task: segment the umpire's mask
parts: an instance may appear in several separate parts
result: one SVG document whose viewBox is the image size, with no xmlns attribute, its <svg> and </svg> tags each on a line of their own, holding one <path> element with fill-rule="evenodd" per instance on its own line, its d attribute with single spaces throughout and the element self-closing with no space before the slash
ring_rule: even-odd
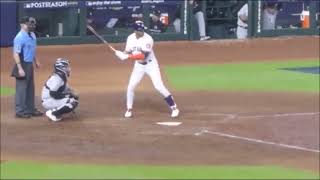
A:
<svg viewBox="0 0 320 180">
<path fill-rule="evenodd" d="M 21 21 L 20 19 L 20 24 L 24 24 L 27 25 L 29 33 L 30 32 L 34 32 L 36 28 L 36 19 L 34 17 L 24 16 L 26 17 L 22 17 Z"/>
</svg>

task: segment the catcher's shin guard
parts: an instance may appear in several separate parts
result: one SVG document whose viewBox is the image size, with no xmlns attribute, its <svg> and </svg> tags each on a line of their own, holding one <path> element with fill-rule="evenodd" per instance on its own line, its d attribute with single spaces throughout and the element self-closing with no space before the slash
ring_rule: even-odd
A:
<svg viewBox="0 0 320 180">
<path fill-rule="evenodd" d="M 73 99 L 71 99 L 70 102 L 69 102 L 62 106 L 52 112 L 52 114 L 58 117 L 60 117 L 64 114 L 72 112 L 78 105 L 79 104 L 77 100 Z"/>
</svg>

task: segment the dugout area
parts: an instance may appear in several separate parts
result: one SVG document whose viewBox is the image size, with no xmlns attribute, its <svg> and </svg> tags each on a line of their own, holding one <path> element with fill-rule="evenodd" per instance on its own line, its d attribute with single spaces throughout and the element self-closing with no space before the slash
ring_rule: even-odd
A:
<svg viewBox="0 0 320 180">
<path fill-rule="evenodd" d="M 158 42 L 155 46 L 155 51 L 159 61 L 165 82 L 173 93 L 181 111 L 179 119 L 183 124 L 176 127 L 167 127 L 156 125 L 157 121 L 171 121 L 167 107 L 161 97 L 153 88 L 150 80 L 146 76 L 136 91 L 135 116 L 132 120 L 125 120 L 121 117 L 125 111 L 125 91 L 133 63 L 120 63 L 115 56 L 105 50 L 104 45 L 39 46 L 38 55 L 43 68 L 36 72 L 36 92 L 38 106 L 40 92 L 43 84 L 52 71 L 52 65 L 56 58 L 65 57 L 70 60 L 72 69 L 70 83 L 80 94 L 80 105 L 75 115 L 71 115 L 59 123 L 49 122 L 45 117 L 22 120 L 14 118 L 14 100 L 12 95 L 1 95 L 1 178 L 16 177 L 26 172 L 22 170 L 18 173 L 9 167 L 10 163 L 20 161 L 77 165 L 82 164 L 120 166 L 135 165 L 152 167 L 163 166 L 204 167 L 208 166 L 221 167 L 248 167 L 257 168 L 267 166 L 294 169 L 290 171 L 279 171 L 279 175 L 270 178 L 289 177 L 315 178 L 319 176 L 319 88 L 319 75 L 278 69 L 281 72 L 298 74 L 302 77 L 311 78 L 311 91 L 297 90 L 279 90 L 269 91 L 267 86 L 259 85 L 266 89 L 229 89 L 217 90 L 214 86 L 207 90 L 183 89 L 176 86 L 174 72 L 176 67 L 209 66 L 248 64 L 263 63 L 261 64 L 288 62 L 292 61 L 319 67 L 319 36 L 307 36 L 273 39 L 258 39 L 242 41 L 177 42 Z M 9 75 L 11 64 L 11 48 L 1 48 L 1 87 L 14 87 L 14 81 Z M 160 176 L 146 175 L 147 171 L 141 170 L 141 174 L 129 175 L 118 173 L 118 178 L 152 178 L 163 177 L 174 178 L 185 177 L 183 171 L 174 175 Z M 200 178 L 212 171 L 198 173 L 196 172 L 188 177 Z M 272 172 L 258 173 L 255 177 L 269 177 Z M 294 171 L 307 173 L 301 176 L 290 174 Z M 112 44 L 119 49 L 123 49 L 125 44 Z M 237 83 L 237 77 L 232 77 L 229 83 Z M 297 78 L 293 84 L 298 86 L 302 79 Z M 261 71 L 251 75 L 259 79 Z M 262 142 L 248 141 L 248 138 L 264 141 Z M 249 178 L 251 171 L 239 172 L 250 174 L 244 178 Z M 238 178 L 240 174 L 232 176 L 232 171 L 230 178 Z M 283 146 L 278 144 L 295 146 L 295 148 Z M 195 78 L 195 83 L 203 80 Z M 76 176 L 56 176 L 67 178 Z M 222 74 L 212 74 L 217 77 Z M 125 172 L 131 172 L 129 167 Z M 49 177 L 44 175 L 35 177 Z M 105 176 L 97 178 L 111 178 Z M 229 136 L 220 136 L 225 133 Z M 190 77 L 190 83 L 194 81 Z M 231 173 L 227 171 L 224 175 Z"/>
</svg>

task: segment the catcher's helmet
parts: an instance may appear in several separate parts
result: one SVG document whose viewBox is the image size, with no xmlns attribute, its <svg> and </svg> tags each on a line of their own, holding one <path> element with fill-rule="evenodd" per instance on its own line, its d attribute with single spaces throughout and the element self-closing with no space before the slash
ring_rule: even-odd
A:
<svg viewBox="0 0 320 180">
<path fill-rule="evenodd" d="M 58 58 L 54 65 L 55 72 L 61 72 L 65 74 L 67 76 L 71 75 L 70 74 L 70 68 L 69 66 L 70 64 L 68 60 L 63 58 Z"/>
<path fill-rule="evenodd" d="M 133 25 L 134 30 L 143 32 L 146 28 L 144 25 L 143 21 L 135 21 L 135 23 Z"/>
</svg>

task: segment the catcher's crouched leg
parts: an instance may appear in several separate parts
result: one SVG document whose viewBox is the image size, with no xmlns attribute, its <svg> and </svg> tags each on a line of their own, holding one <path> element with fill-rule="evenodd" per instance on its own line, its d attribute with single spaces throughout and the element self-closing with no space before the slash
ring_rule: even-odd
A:
<svg viewBox="0 0 320 180">
<path fill-rule="evenodd" d="M 52 113 L 54 115 L 58 118 L 61 118 L 63 114 L 69 113 L 75 110 L 77 107 L 79 103 L 79 100 L 76 99 L 72 97 L 73 98 L 69 98 L 67 102 L 63 105 L 54 110 Z"/>
</svg>

